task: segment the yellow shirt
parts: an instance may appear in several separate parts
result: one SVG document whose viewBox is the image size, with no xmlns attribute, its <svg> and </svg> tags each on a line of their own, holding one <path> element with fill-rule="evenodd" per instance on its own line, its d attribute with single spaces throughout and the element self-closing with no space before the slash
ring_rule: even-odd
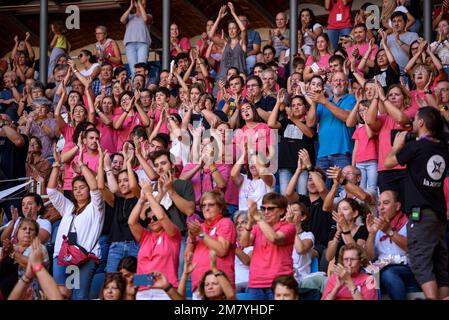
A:
<svg viewBox="0 0 449 320">
<path fill-rule="evenodd" d="M 55 46 L 55 48 L 67 49 L 67 40 L 66 36 L 62 35 L 58 36 Z"/>
</svg>

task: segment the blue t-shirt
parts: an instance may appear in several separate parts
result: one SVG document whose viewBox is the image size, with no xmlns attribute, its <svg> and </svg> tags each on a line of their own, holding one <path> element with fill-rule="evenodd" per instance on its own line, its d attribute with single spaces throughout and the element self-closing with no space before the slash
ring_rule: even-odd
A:
<svg viewBox="0 0 449 320">
<path fill-rule="evenodd" d="M 258 32 L 253 29 L 251 29 L 247 31 L 247 40 L 248 38 L 247 44 L 247 48 L 246 52 L 249 52 L 253 50 L 253 46 L 254 44 L 259 45 L 261 45 L 261 38 L 259 32 Z"/>
<path fill-rule="evenodd" d="M 353 147 L 352 135 L 354 130 L 353 128 L 348 128 L 345 123 L 336 117 L 325 107 L 321 104 L 318 104 L 317 109 L 317 116 L 319 120 L 319 128 L 318 135 L 319 141 L 318 158 L 338 154 L 352 153 Z M 333 100 L 333 97 L 330 98 L 330 101 L 342 109 L 351 111 L 356 104 L 356 100 L 354 96 L 350 94 L 344 94 L 336 104 Z"/>
</svg>

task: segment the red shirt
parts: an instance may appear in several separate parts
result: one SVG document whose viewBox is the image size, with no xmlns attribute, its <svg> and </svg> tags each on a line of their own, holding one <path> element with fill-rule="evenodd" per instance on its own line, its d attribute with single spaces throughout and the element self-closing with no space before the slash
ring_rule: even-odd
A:
<svg viewBox="0 0 449 320">
<path fill-rule="evenodd" d="M 371 276 L 367 274 L 359 273 L 359 274 L 351 276 L 355 286 L 360 290 L 362 295 L 365 300 L 377 300 L 378 296 L 375 287 L 374 283 L 368 280 Z M 349 290 L 346 285 L 342 285 L 335 296 L 335 300 L 354 300 Z M 329 278 L 327 282 L 322 296 L 322 300 L 326 300 L 325 299 L 335 286 L 336 280 L 336 276 L 334 272 Z"/>
<path fill-rule="evenodd" d="M 331 0 L 329 13 L 328 20 L 328 24 L 327 29 L 339 29 L 352 28 L 351 18 L 351 14 L 352 0 L 348 5 L 344 5 L 342 0 Z"/>
<path fill-rule="evenodd" d="M 233 285 L 235 276 L 234 267 L 235 253 L 235 249 L 234 245 L 236 240 L 236 234 L 235 227 L 231 219 L 222 217 L 208 225 L 205 221 L 201 225 L 202 230 L 215 240 L 221 237 L 230 243 L 229 250 L 226 256 L 222 257 L 217 256 L 216 261 L 217 268 L 223 271 L 228 277 Z M 200 280 L 207 271 L 211 269 L 210 265 L 209 250 L 204 241 L 198 240 L 193 255 L 192 264 L 196 265 L 191 275 L 192 283 L 192 291 L 194 292 L 198 287 Z"/>
<path fill-rule="evenodd" d="M 142 125 L 142 120 L 138 112 L 135 111 L 134 115 L 132 116 L 127 116 L 123 122 L 121 128 L 117 130 L 116 129 L 117 139 L 117 150 L 121 150 L 122 147 L 125 141 L 129 139 L 130 134 L 135 126 L 140 125 Z M 120 118 L 121 114 L 119 115 L 115 115 L 113 118 L 113 122 L 117 121 Z"/>
<path fill-rule="evenodd" d="M 178 229 L 176 229 L 175 235 L 171 237 L 164 231 L 162 233 L 158 234 L 145 229 L 142 233 L 139 243 L 140 247 L 138 254 L 137 274 L 147 274 L 156 271 L 163 272 L 169 281 L 174 287 L 178 287 L 178 273 L 179 256 L 182 238 Z M 149 287 L 139 287 L 139 290 L 144 290 L 149 289 Z"/>
<path fill-rule="evenodd" d="M 358 140 L 358 146 L 355 157 L 355 162 L 358 163 L 371 160 L 378 160 L 378 149 L 377 144 L 378 146 L 377 136 L 372 137 L 374 138 L 369 138 L 367 134 L 365 124 L 357 127 L 352 137 L 353 140 Z"/>
<path fill-rule="evenodd" d="M 251 233 L 254 238 L 254 247 L 251 259 L 248 288 L 270 288 L 275 277 L 282 275 L 293 275 L 293 264 L 292 255 L 296 232 L 296 229 L 294 224 L 284 221 L 280 221 L 272 227 L 275 232 L 281 231 L 285 236 L 284 242 L 281 246 L 268 241 L 258 225 L 255 225 Z"/>
</svg>

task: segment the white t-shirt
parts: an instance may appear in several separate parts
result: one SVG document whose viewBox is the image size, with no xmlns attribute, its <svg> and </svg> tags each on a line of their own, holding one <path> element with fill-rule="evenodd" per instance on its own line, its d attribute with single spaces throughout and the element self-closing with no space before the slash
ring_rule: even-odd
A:
<svg viewBox="0 0 449 320">
<path fill-rule="evenodd" d="M 100 246 L 97 240 L 98 240 L 102 232 L 105 214 L 105 204 L 100 190 L 90 191 L 91 200 L 84 210 L 74 218 L 72 230 L 77 232 L 77 244 L 89 251 L 92 249 L 92 253 L 101 258 Z M 57 257 L 63 241 L 63 235 L 68 235 L 69 230 L 73 217 L 72 212 L 74 208 L 74 204 L 56 189 L 51 188 L 47 188 L 47 193 L 51 202 L 57 211 L 63 216 L 59 226 L 56 238 L 53 257 Z"/>
<path fill-rule="evenodd" d="M 239 195 L 239 210 L 248 210 L 248 206 L 247 204 L 248 200 L 252 200 L 256 202 L 258 209 L 262 204 L 262 200 L 265 194 L 273 191 L 273 187 L 268 187 L 265 183 L 261 178 L 253 180 L 248 179 L 247 175 L 242 174 L 243 182 L 240 188 Z"/>
<path fill-rule="evenodd" d="M 249 275 L 249 266 L 245 265 L 238 257 L 236 254 L 235 259 L 235 282 L 236 286 L 239 284 L 243 284 L 248 283 Z M 245 247 L 242 251 L 246 254 L 250 254 L 253 250 L 253 246 Z"/>
<path fill-rule="evenodd" d="M 93 63 L 91 67 L 87 70 L 80 70 L 80 72 L 83 76 L 87 77 L 91 75 L 93 72 L 95 68 L 101 66 L 97 63 Z"/>
<path fill-rule="evenodd" d="M 293 261 L 293 266 L 295 274 L 295 279 L 300 280 L 306 276 L 311 273 L 311 268 L 312 256 L 314 241 L 314 236 L 312 232 L 307 232 L 303 231 L 300 235 L 296 235 L 302 240 L 308 239 L 312 240 L 312 248 L 307 252 L 303 254 L 298 254 L 294 247 L 293 250 L 292 257 Z"/>
</svg>

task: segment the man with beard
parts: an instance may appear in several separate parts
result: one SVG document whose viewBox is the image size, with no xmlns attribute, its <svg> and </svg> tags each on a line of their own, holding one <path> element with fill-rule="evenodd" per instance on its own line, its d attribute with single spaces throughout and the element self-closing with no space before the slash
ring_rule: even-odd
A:
<svg viewBox="0 0 449 320">
<path fill-rule="evenodd" d="M 319 125 L 318 135 L 319 139 L 319 146 L 317 160 L 317 166 L 326 171 L 329 167 L 336 166 L 343 168 L 351 163 L 351 153 L 353 149 L 352 134 L 354 131 L 346 126 L 346 120 L 356 103 L 355 97 L 347 93 L 348 81 L 347 76 L 342 72 L 336 72 L 333 77 L 331 84 L 333 95 L 329 100 L 325 97 L 323 92 L 313 92 L 309 93 L 311 99 L 318 104 L 316 114 Z M 328 180 L 328 190 L 330 187 L 330 180 Z"/>
</svg>

